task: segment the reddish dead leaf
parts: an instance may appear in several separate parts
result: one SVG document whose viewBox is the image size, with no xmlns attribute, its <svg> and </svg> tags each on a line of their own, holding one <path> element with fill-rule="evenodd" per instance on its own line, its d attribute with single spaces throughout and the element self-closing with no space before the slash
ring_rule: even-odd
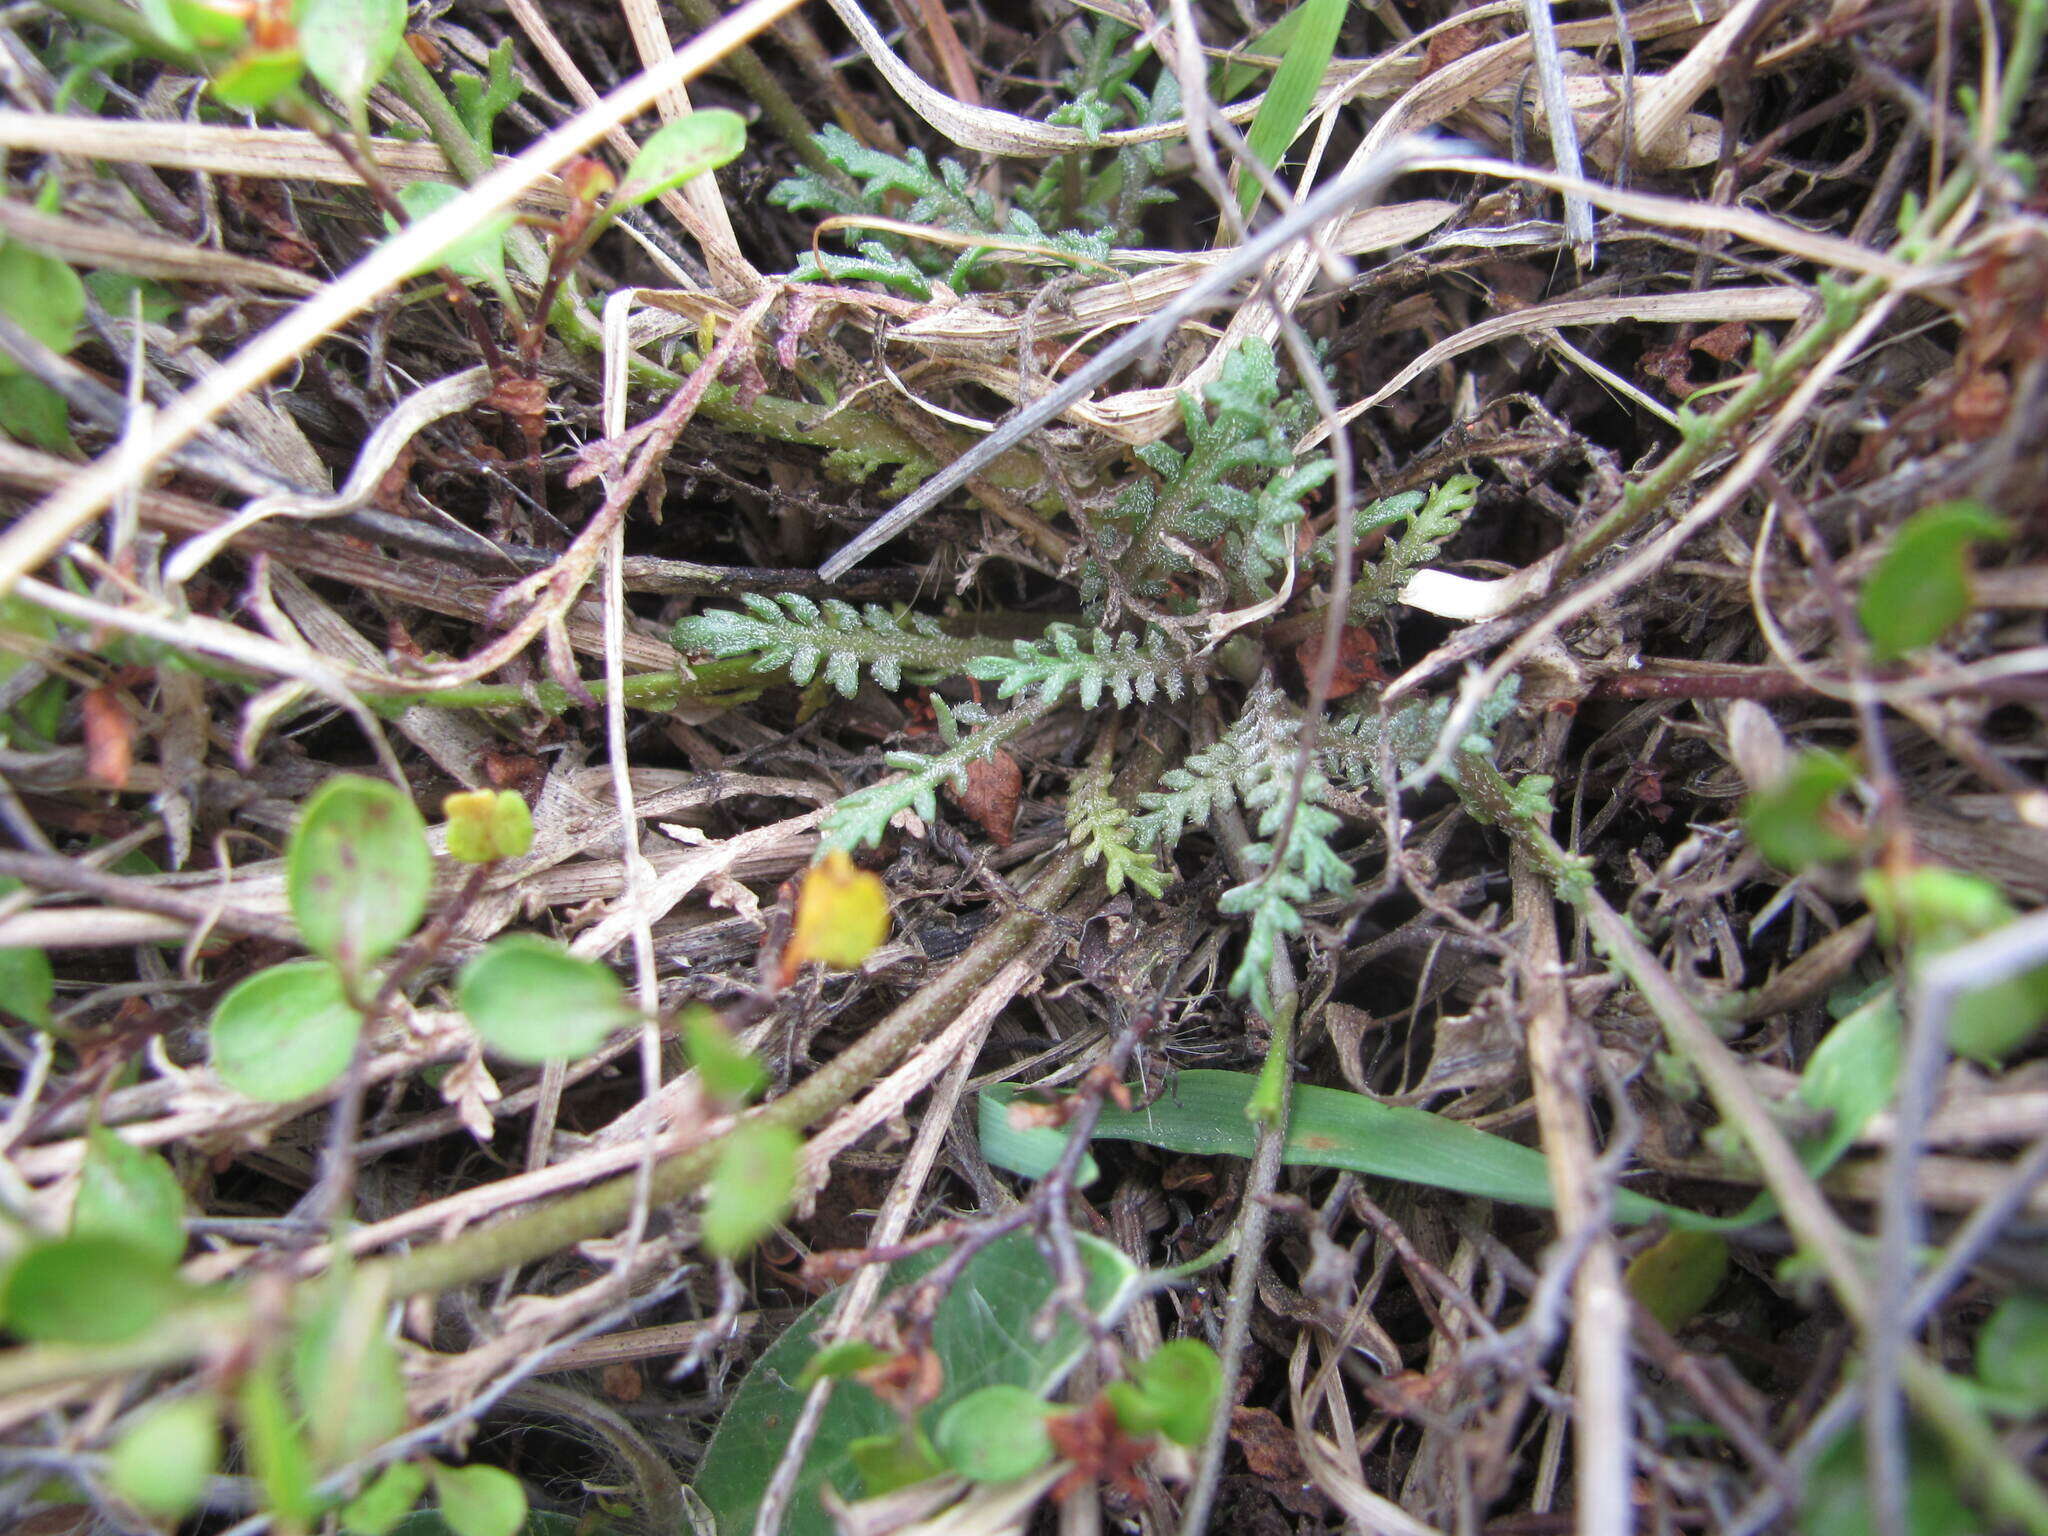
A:
<svg viewBox="0 0 2048 1536">
<path fill-rule="evenodd" d="M 505 751 L 495 747 L 487 747 L 480 756 L 479 765 L 486 780 L 493 789 L 514 789 L 531 801 L 537 799 L 545 783 L 545 769 L 540 759 L 530 754 Z"/>
<path fill-rule="evenodd" d="M 971 764 L 967 770 L 967 788 L 954 796 L 963 811 L 985 830 L 998 848 L 1007 848 L 1012 844 L 1021 793 L 1022 778 L 1019 766 L 1008 753 L 999 750 L 986 759 Z"/>
<path fill-rule="evenodd" d="M 548 401 L 548 386 L 543 380 L 502 372 L 494 381 L 491 392 L 484 403 L 517 421 L 523 422 L 541 419 Z"/>
<path fill-rule="evenodd" d="M 2004 373 L 1996 369 L 1985 369 L 1973 373 L 1962 382 L 1951 398 L 1949 407 L 1951 422 L 1956 436 L 1964 442 L 1981 442 L 1996 434 L 2004 424 L 2010 405 L 2010 386 Z"/>
<path fill-rule="evenodd" d="M 1321 1517 L 1327 1511 L 1327 1502 L 1312 1481 L 1294 1436 L 1277 1414 L 1266 1408 L 1240 1406 L 1232 1410 L 1230 1436 L 1244 1456 L 1248 1468 L 1265 1483 L 1270 1494 L 1289 1511 L 1300 1516 Z"/>
<path fill-rule="evenodd" d="M 1057 1457 L 1074 1465 L 1052 1492 L 1054 1502 L 1091 1485 L 1104 1485 L 1113 1492 L 1132 1499 L 1141 1498 L 1146 1490 L 1136 1471 L 1151 1451 L 1148 1444 L 1125 1435 L 1110 1404 L 1100 1398 L 1073 1413 L 1048 1418 L 1046 1427 Z"/>
<path fill-rule="evenodd" d="M 1722 362 L 1728 362 L 1740 355 L 1749 344 L 1750 334 L 1748 326 L 1740 321 L 1728 321 L 1714 327 L 1692 341 L 1692 350 L 1704 353 Z"/>
<path fill-rule="evenodd" d="M 1368 684 L 1386 682 L 1386 675 L 1376 662 L 1378 646 L 1375 635 L 1367 628 L 1354 626 L 1342 629 L 1329 697 L 1333 700 L 1350 696 Z M 1322 644 L 1322 636 L 1316 635 L 1297 646 L 1296 659 L 1306 676 L 1313 676 Z"/>
<path fill-rule="evenodd" d="M 1643 354 L 1638 367 L 1645 376 L 1662 382 L 1674 395 L 1683 396 L 1691 394 L 1696 387 L 1691 378 L 1689 350 L 1682 335 L 1666 347 L 1650 349 Z"/>
<path fill-rule="evenodd" d="M 907 1419 L 937 1399 L 944 1386 L 944 1367 L 936 1353 L 926 1348 L 912 1348 L 891 1356 L 880 1364 L 856 1373 L 856 1378 Z"/>
<path fill-rule="evenodd" d="M 607 1365 L 600 1374 L 603 1394 L 612 1401 L 625 1404 L 637 1403 L 644 1394 L 645 1388 L 644 1379 L 636 1363 L 621 1361 Z"/>
<path fill-rule="evenodd" d="M 133 760 L 133 726 L 115 689 L 99 687 L 86 692 L 81 701 L 88 771 L 92 776 L 118 791 L 126 788 Z"/>
<path fill-rule="evenodd" d="M 1481 44 L 1486 34 L 1486 28 L 1478 22 L 1464 22 L 1443 29 L 1433 36 L 1426 49 L 1420 68 L 1420 76 L 1426 77 L 1476 50 Z"/>
<path fill-rule="evenodd" d="M 428 35 L 417 32 L 407 32 L 404 37 L 404 42 L 421 64 L 431 70 L 437 70 L 442 67 L 443 55 L 437 43 Z"/>
</svg>

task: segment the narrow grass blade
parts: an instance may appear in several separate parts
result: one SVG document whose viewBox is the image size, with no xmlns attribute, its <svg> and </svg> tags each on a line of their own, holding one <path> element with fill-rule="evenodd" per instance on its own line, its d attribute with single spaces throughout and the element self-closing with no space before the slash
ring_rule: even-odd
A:
<svg viewBox="0 0 2048 1536">
<path fill-rule="evenodd" d="M 1284 54 L 1246 139 L 1249 151 L 1261 164 L 1276 169 L 1299 131 L 1332 58 L 1348 0 L 1304 0 L 1298 11 L 1302 18 L 1287 41 Z M 1240 210 L 1248 215 L 1259 199 L 1260 185 L 1253 176 L 1246 172 L 1239 187 Z"/>
</svg>

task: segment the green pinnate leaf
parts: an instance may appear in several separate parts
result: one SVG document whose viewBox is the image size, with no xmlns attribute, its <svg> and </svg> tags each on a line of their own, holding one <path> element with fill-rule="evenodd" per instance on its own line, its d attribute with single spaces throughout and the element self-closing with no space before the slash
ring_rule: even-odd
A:
<svg viewBox="0 0 2048 1536">
<path fill-rule="evenodd" d="M 354 977 L 392 951 L 418 927 L 431 893 L 433 870 L 424 821 L 411 798 L 384 780 L 346 774 L 326 781 L 308 801 L 292 833 L 285 861 L 288 900 L 306 947 Z"/>
<path fill-rule="evenodd" d="M 496 940 L 466 963 L 457 985 L 458 1004 L 493 1053 L 522 1063 L 575 1059 L 595 1051 L 614 1031 L 636 1022 L 638 1015 L 617 975 L 598 962 L 577 958 L 561 945 L 535 935 L 518 934 Z"/>
<path fill-rule="evenodd" d="M 692 111 L 661 127 L 641 145 L 615 195 L 614 207 L 627 208 L 642 205 L 702 174 L 719 168 L 734 159 L 745 147 L 745 123 L 736 113 L 721 108 Z"/>
<path fill-rule="evenodd" d="M 71 1235 L 117 1239 L 171 1267 L 183 1256 L 185 1245 L 183 1192 L 170 1165 L 161 1157 L 134 1145 L 110 1129 L 95 1125 L 88 1133 L 86 1155 L 71 1220 Z"/>
<path fill-rule="evenodd" d="M 249 1097 L 268 1102 L 286 1102 L 318 1093 L 342 1075 L 352 1057 L 362 1028 L 362 1015 L 348 997 L 340 971 L 325 961 L 300 961 L 269 968 L 241 980 L 218 1003 L 209 1030 L 212 1066 L 224 1084 Z"/>
</svg>

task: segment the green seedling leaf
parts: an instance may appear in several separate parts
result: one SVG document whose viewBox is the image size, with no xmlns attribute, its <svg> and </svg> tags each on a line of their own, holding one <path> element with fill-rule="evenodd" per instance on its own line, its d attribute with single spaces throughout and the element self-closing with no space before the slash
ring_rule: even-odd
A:
<svg viewBox="0 0 2048 1536">
<path fill-rule="evenodd" d="M 1838 1021 L 1815 1048 L 1801 1076 L 1800 1097 L 1813 1108 L 1829 1114 L 1828 1129 L 1819 1139 L 1800 1148 L 1801 1161 L 1816 1178 L 1825 1173 L 1847 1152 L 1868 1121 L 1891 1104 L 1898 1074 L 1901 1028 L 1895 994 L 1888 988 Z"/>
<path fill-rule="evenodd" d="M 165 41 L 186 49 L 220 49 L 238 46 L 247 34 L 246 18 L 225 5 L 218 8 L 201 0 L 137 0 L 138 7 L 152 29 Z"/>
<path fill-rule="evenodd" d="M 745 123 L 736 113 L 721 108 L 692 111 L 658 129 L 639 149 L 615 195 L 612 206 L 619 209 L 640 206 L 706 172 L 713 171 L 734 159 L 745 147 Z"/>
<path fill-rule="evenodd" d="M 1049 1397 L 1088 1345 L 1087 1334 L 1069 1317 L 1061 1316 L 1048 1337 L 1036 1338 L 1032 1324 L 1051 1295 L 1053 1280 L 1029 1233 L 1017 1232 L 1000 1239 L 974 1258 L 937 1306 L 930 1345 L 942 1365 L 944 1388 L 927 1416 L 930 1423 L 967 1394 L 998 1382 L 1021 1387 L 1038 1399 Z M 840 1300 L 836 1292 L 819 1299 L 766 1351 L 740 1386 L 707 1451 L 694 1487 L 715 1516 L 721 1536 L 749 1536 L 757 1508 L 810 1388 L 798 1383 L 819 1329 L 831 1318 Z M 827 1483 L 850 1496 L 860 1484 L 851 1446 L 864 1438 L 900 1439 L 902 1426 L 895 1412 L 857 1382 L 835 1386 L 799 1477 L 783 1536 L 836 1536 L 836 1529 L 818 1499 Z M 1115 1248 L 1083 1235 L 1076 1240 L 1087 1272 L 1086 1306 L 1099 1316 L 1120 1306 L 1140 1279 L 1137 1269 Z M 892 1267 L 891 1284 L 909 1283 L 940 1261 L 932 1252 Z"/>
<path fill-rule="evenodd" d="M 1213 1349 L 1201 1340 L 1186 1338 L 1166 1342 L 1134 1370 L 1131 1383 L 1150 1405 L 1154 1427 L 1182 1446 L 1195 1447 L 1203 1442 L 1224 1391 L 1222 1365 Z"/>
<path fill-rule="evenodd" d="M 746 1253 L 784 1218 L 793 1207 L 802 1143 L 796 1131 L 772 1122 L 756 1120 L 741 1124 L 726 1139 L 708 1185 L 702 1217 L 703 1246 L 717 1257 L 732 1259 Z"/>
<path fill-rule="evenodd" d="M 16 441 L 55 453 L 71 453 L 75 446 L 68 427 L 68 407 L 63 397 L 40 380 L 25 374 L 10 374 L 0 368 L 0 433 Z"/>
<path fill-rule="evenodd" d="M 510 789 L 463 791 L 445 797 L 442 811 L 447 820 L 447 851 L 451 857 L 466 863 L 488 863 L 524 855 L 531 847 L 535 835 L 530 811 L 522 795 Z"/>
<path fill-rule="evenodd" d="M 1724 1280 L 1728 1266 L 1728 1248 L 1724 1239 L 1712 1233 L 1673 1231 L 1636 1256 L 1626 1268 L 1625 1282 L 1632 1296 L 1668 1331 L 1675 1332 L 1707 1306 Z"/>
<path fill-rule="evenodd" d="M 1537 1151 L 1416 1108 L 1383 1104 L 1354 1093 L 1302 1085 L 1294 1090 L 1284 1160 L 1289 1165 L 1342 1169 L 1546 1209 L 1552 1202 L 1546 1159 Z M 1252 1074 L 1205 1070 L 1179 1072 L 1156 1103 L 1131 1113 L 1105 1107 L 1095 1130 L 1097 1139 L 1135 1141 L 1185 1154 L 1251 1156 L 1256 1130 L 1244 1113 L 1257 1081 Z M 1066 1132 L 1048 1127 L 1013 1127 L 1008 1111 L 1017 1086 L 1003 1083 L 982 1091 L 980 1125 L 984 1154 L 992 1164 L 1023 1176 L 1040 1177 L 1052 1167 L 1064 1145 Z M 1616 1195 L 1614 1211 L 1618 1220 L 1639 1223 L 1661 1216 L 1681 1221 L 1698 1218 L 1625 1190 Z"/>
<path fill-rule="evenodd" d="M 318 1093 L 341 1075 L 352 1058 L 362 1026 L 361 1015 L 347 997 L 339 971 L 325 961 L 301 961 L 273 967 L 244 979 L 224 996 L 215 1011 L 209 1031 L 212 1065 L 224 1084 L 249 1097 L 267 1102 L 287 1102 Z"/>
<path fill-rule="evenodd" d="M 1993 1396 L 2000 1410 L 2025 1418 L 2048 1412 L 2048 1296 L 2021 1292 L 2008 1297 L 1991 1314 L 1977 1340 L 1976 1355 L 1978 1382 Z"/>
<path fill-rule="evenodd" d="M 181 1287 L 173 1271 L 160 1259 L 118 1239 L 99 1235 L 50 1240 L 30 1248 L 15 1262 L 0 1293 L 0 1313 L 9 1329 L 32 1342 L 113 1343 L 136 1337 L 158 1322 L 180 1297 Z"/>
<path fill-rule="evenodd" d="M 2003 928 L 2018 915 L 1999 887 L 1977 876 L 1932 865 L 1919 865 L 1900 873 L 1874 869 L 1865 877 L 1864 890 L 1887 938 L 1904 944 L 1911 967 Z M 1949 1044 L 1960 1055 L 1996 1067 L 2033 1037 L 2048 1014 L 2048 965 L 1974 989 L 1954 1000 L 1948 1024 Z"/>
<path fill-rule="evenodd" d="M 523 1487 L 512 1474 L 486 1464 L 453 1468 L 433 1462 L 429 1468 L 440 1515 L 454 1536 L 516 1536 L 526 1518 L 527 1502 Z"/>
<path fill-rule="evenodd" d="M 706 1094 L 728 1103 L 745 1103 L 765 1088 L 768 1079 L 765 1067 L 751 1054 L 744 1050 L 716 1012 L 703 1004 L 694 1004 L 685 1009 L 679 1021 L 685 1052 L 698 1072 Z"/>
<path fill-rule="evenodd" d="M 298 84 L 304 69 L 304 59 L 296 47 L 271 50 L 252 50 L 238 55 L 214 74 L 209 84 L 212 95 L 231 110 L 257 112 L 267 108 Z"/>
<path fill-rule="evenodd" d="M 116 318 L 127 319 L 138 309 L 142 318 L 153 323 L 168 323 L 182 308 L 177 296 L 161 283 L 154 280 L 106 270 L 94 270 L 83 275 L 84 285 L 107 311 Z"/>
<path fill-rule="evenodd" d="M 617 976 L 602 964 L 574 957 L 564 946 L 538 936 L 521 934 L 498 939 L 466 963 L 457 985 L 458 1003 L 486 1044 L 496 1054 L 523 1064 L 574 1059 L 595 1051 L 614 1032 L 639 1018 Z"/>
<path fill-rule="evenodd" d="M 159 1521 L 176 1522 L 197 1508 L 220 1461 L 219 1405 L 209 1394 L 186 1396 L 148 1410 L 114 1442 L 109 1459 L 107 1478 L 116 1495 L 143 1513 Z"/>
<path fill-rule="evenodd" d="M 87 1150 L 71 1220 L 71 1236 L 116 1239 L 170 1268 L 182 1257 L 185 1247 L 183 1192 L 170 1165 L 163 1158 L 134 1145 L 106 1127 L 94 1126 L 88 1133 Z"/>
<path fill-rule="evenodd" d="M 863 1495 L 875 1499 L 944 1473 L 948 1468 L 923 1432 L 913 1427 L 900 1433 L 862 1437 L 848 1444 L 847 1455 L 858 1474 Z"/>
<path fill-rule="evenodd" d="M 429 1476 L 425 1468 L 416 1463 L 404 1462 L 389 1466 L 356 1498 L 344 1507 L 341 1513 L 342 1527 L 353 1536 L 386 1536 L 412 1511 L 427 1487 Z"/>
<path fill-rule="evenodd" d="M 952 1471 L 977 1482 L 1002 1482 L 1025 1476 L 1050 1462 L 1053 1451 L 1046 1425 L 1046 1405 L 1028 1389 L 1010 1384 L 995 1384 L 972 1392 L 951 1405 L 938 1419 L 933 1439 L 940 1457 Z"/>
<path fill-rule="evenodd" d="M 85 312 L 85 287 L 76 273 L 66 262 L 13 241 L 0 242 L 0 309 L 32 336 L 59 354 L 68 353 L 75 345 L 77 328 Z M 11 359 L 0 353 L 0 375 L 11 375 L 20 371 Z"/>
<path fill-rule="evenodd" d="M 268 1509 L 277 1523 L 289 1529 L 306 1529 L 320 1509 L 311 1455 L 281 1383 L 277 1359 L 269 1355 L 245 1374 L 237 1400 L 242 1447 L 249 1467 L 263 1490 Z"/>
<path fill-rule="evenodd" d="M 1762 856 L 1783 870 L 1795 873 L 1808 867 L 1847 857 L 1861 845 L 1858 830 L 1836 799 L 1856 781 L 1855 770 L 1845 758 L 1817 748 L 1798 753 L 1778 783 L 1757 788 L 1745 800 L 1742 814 L 1750 838 Z"/>
<path fill-rule="evenodd" d="M 292 833 L 286 855 L 286 894 L 306 947 L 356 977 L 398 946 L 420 923 L 432 888 L 433 870 L 424 821 L 410 798 L 387 781 L 346 774 L 328 780 L 308 801 Z"/>
<path fill-rule="evenodd" d="M 798 1385 L 807 1388 L 822 1379 L 841 1379 L 871 1368 L 890 1358 L 886 1351 L 864 1339 L 852 1337 L 826 1346 L 818 1351 L 804 1367 L 798 1378 Z"/>
<path fill-rule="evenodd" d="M 1877 660 L 1886 663 L 1937 640 L 1970 611 L 1971 600 L 1969 554 L 1976 543 L 2010 537 L 2011 525 L 1974 500 L 1956 500 L 1925 508 L 1904 522 L 1864 585 L 1857 614 Z"/>
<path fill-rule="evenodd" d="M 403 38 L 407 17 L 406 0 L 301 0 L 297 20 L 299 44 L 307 68 L 318 82 L 343 103 L 352 122 L 360 117 L 371 90 L 390 69 Z"/>
<path fill-rule="evenodd" d="M 1865 1536 L 1877 1527 L 1868 1502 L 1869 1486 L 1860 1427 L 1852 1427 L 1816 1462 L 1807 1479 L 1805 1501 L 1796 1527 L 1802 1536 Z M 1904 1528 L 1912 1536 L 1976 1536 L 1987 1528 L 1966 1502 L 1939 1444 L 1916 1427 L 1908 1433 L 1907 1482 Z"/>
<path fill-rule="evenodd" d="M 296 1329 L 289 1345 L 288 1369 L 292 1393 L 303 1409 L 309 1448 L 316 1465 L 325 1469 L 349 1461 L 403 1432 L 408 1421 L 403 1377 L 395 1345 L 383 1326 L 383 1307 L 375 1295 L 352 1286 L 343 1271 L 328 1277 L 320 1304 Z"/>
<path fill-rule="evenodd" d="M 51 1010 L 54 997 L 54 975 L 48 959 L 43 950 L 30 948 L 0 948 L 0 1016 L 9 1016 L 39 1028 L 48 1028 L 52 1020 Z M 0 898 L 22 888 L 20 882 L 12 877 L 0 877 Z M 4 677 L 9 669 L 0 660 L 0 677 Z"/>
<path fill-rule="evenodd" d="M 504 282 L 503 241 L 512 224 L 511 214 L 499 213 L 481 221 L 473 230 L 458 236 L 416 264 L 412 269 L 415 276 L 445 266 L 464 278 L 496 287 Z M 399 191 L 398 200 L 412 222 L 420 221 L 461 197 L 462 189 L 442 182 L 412 182 Z M 385 223 L 395 236 L 397 223 L 387 215 Z"/>
<path fill-rule="evenodd" d="M 1278 167 L 1305 120 L 1317 90 L 1332 59 L 1348 0 L 1301 0 L 1301 19 L 1286 40 L 1282 59 L 1245 140 L 1250 154 L 1268 168 Z M 1248 215 L 1263 194 L 1259 182 L 1247 173 L 1239 188 L 1240 210 Z"/>
</svg>

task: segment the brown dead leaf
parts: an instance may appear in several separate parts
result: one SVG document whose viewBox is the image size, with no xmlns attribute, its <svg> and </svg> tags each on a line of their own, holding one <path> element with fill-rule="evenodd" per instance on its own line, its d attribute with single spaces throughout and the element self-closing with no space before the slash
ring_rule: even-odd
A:
<svg viewBox="0 0 2048 1536">
<path fill-rule="evenodd" d="M 967 788 L 954 796 L 962 810 L 985 830 L 999 849 L 1012 845 L 1022 786 L 1021 770 L 1013 757 L 999 750 L 986 759 L 971 764 L 967 770 Z"/>
<path fill-rule="evenodd" d="M 133 762 L 133 725 L 115 689 L 103 686 L 86 691 L 81 701 L 88 770 L 91 776 L 118 791 L 126 788 Z"/>
<path fill-rule="evenodd" d="M 1479 22 L 1463 22 L 1443 29 L 1430 39 L 1420 66 L 1420 76 L 1425 78 L 1476 50 L 1485 41 L 1487 28 Z"/>
<path fill-rule="evenodd" d="M 1749 327 L 1741 321 L 1728 321 L 1714 327 L 1692 341 L 1692 350 L 1704 353 L 1722 362 L 1731 362 L 1748 346 L 1750 337 Z"/>
<path fill-rule="evenodd" d="M 1327 1512 L 1327 1502 L 1313 1483 L 1292 1432 L 1273 1410 L 1239 1405 L 1231 1411 L 1230 1439 L 1238 1446 L 1250 1471 L 1264 1482 L 1270 1494 L 1290 1512 L 1300 1516 L 1321 1517 Z"/>
<path fill-rule="evenodd" d="M 1355 626 L 1342 629 L 1329 697 L 1332 701 L 1354 694 L 1369 683 L 1384 683 L 1388 679 L 1376 661 L 1378 646 L 1376 636 L 1367 628 Z M 1296 658 L 1305 675 L 1313 675 L 1323 639 L 1317 634 L 1297 647 Z"/>
<path fill-rule="evenodd" d="M 638 1402 L 644 1394 L 645 1382 L 637 1364 L 627 1361 L 618 1361 L 605 1366 L 601 1374 L 601 1384 L 604 1395 L 612 1401 L 627 1404 Z"/>
</svg>

